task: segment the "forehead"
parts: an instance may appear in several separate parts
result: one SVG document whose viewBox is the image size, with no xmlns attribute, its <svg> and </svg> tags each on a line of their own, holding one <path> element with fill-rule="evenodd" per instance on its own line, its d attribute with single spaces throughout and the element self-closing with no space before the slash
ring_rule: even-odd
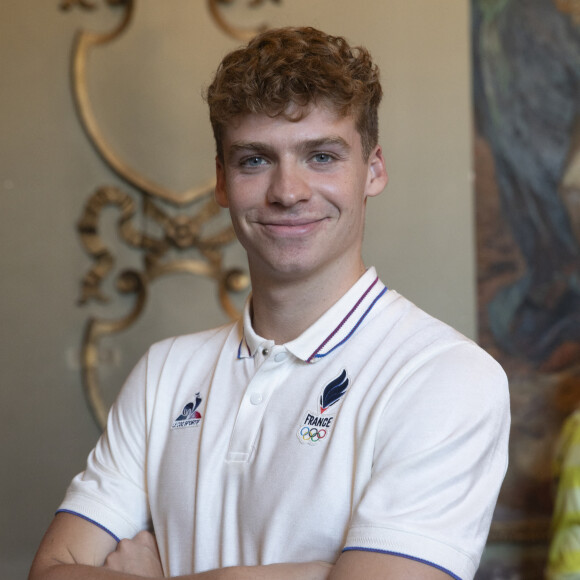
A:
<svg viewBox="0 0 580 580">
<path fill-rule="evenodd" d="M 311 105 L 307 107 L 295 107 L 289 108 L 283 113 L 273 117 L 263 113 L 249 113 L 235 118 L 226 126 L 223 136 L 223 141 L 225 153 L 231 147 L 238 147 L 246 143 L 264 143 L 273 146 L 281 146 L 293 143 L 339 138 L 348 144 L 350 148 L 357 149 L 362 146 L 360 136 L 356 127 L 356 119 L 350 115 L 341 116 L 330 108 L 318 105 Z"/>
</svg>

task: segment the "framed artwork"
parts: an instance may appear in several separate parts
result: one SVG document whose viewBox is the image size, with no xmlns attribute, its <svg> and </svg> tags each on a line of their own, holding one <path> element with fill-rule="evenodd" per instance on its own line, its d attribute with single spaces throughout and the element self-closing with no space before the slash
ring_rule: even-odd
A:
<svg viewBox="0 0 580 580">
<path fill-rule="evenodd" d="M 479 343 L 503 365 L 510 379 L 512 422 L 509 470 L 500 496 L 489 541 L 548 544 L 554 488 L 552 464 L 555 443 L 564 420 L 580 403 L 580 3 L 576 1 L 536 0 L 472 0 L 475 197 L 476 201 Z"/>
</svg>

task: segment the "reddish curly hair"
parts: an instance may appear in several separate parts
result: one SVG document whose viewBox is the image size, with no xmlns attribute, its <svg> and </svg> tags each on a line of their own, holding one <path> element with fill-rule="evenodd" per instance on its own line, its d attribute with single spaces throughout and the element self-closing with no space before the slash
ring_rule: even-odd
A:
<svg viewBox="0 0 580 580">
<path fill-rule="evenodd" d="M 223 160 L 223 133 L 228 123 L 236 117 L 250 113 L 264 113 L 272 117 L 283 115 L 295 122 L 304 115 L 304 108 L 311 104 L 327 105 L 340 116 L 353 115 L 361 140 L 365 161 L 378 141 L 378 109 L 382 96 L 378 66 L 374 64 L 368 51 L 362 47 L 351 47 L 343 37 L 331 36 L 311 27 L 271 29 L 257 36 L 246 46 L 229 53 L 222 61 L 206 94 L 218 157 Z M 293 115 L 288 111 L 291 105 L 298 105 L 299 113 Z"/>
</svg>

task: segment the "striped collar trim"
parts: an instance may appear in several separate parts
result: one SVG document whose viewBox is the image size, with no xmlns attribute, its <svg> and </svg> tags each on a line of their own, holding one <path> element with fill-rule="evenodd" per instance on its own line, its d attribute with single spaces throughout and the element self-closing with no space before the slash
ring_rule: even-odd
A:
<svg viewBox="0 0 580 580">
<path fill-rule="evenodd" d="M 386 286 L 380 281 L 374 268 L 369 268 L 365 273 L 345 295 L 298 338 L 284 345 L 286 349 L 299 359 L 309 363 L 314 363 L 327 356 L 347 342 L 355 333 L 380 299 L 387 291 Z M 251 326 L 248 301 L 244 309 L 243 322 L 243 331 L 237 353 L 237 358 L 246 358 L 254 356 L 259 348 L 271 348 L 274 343 L 257 336 Z M 336 320 L 340 321 L 337 326 Z"/>
<path fill-rule="evenodd" d="M 349 340 L 356 331 L 380 298 L 384 295 L 387 289 L 376 275 L 373 280 L 363 294 L 352 307 L 337 326 L 312 353 L 306 360 L 311 363 L 328 355 Z"/>
<path fill-rule="evenodd" d="M 242 337 L 238 347 L 237 358 L 240 359 L 245 358 L 249 358 L 253 356 L 253 354 L 247 342 L 245 334 L 242 329 Z"/>
</svg>

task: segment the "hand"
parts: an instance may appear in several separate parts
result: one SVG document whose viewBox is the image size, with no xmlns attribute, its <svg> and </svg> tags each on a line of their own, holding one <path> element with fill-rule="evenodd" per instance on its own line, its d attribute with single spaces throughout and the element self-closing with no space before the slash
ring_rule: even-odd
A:
<svg viewBox="0 0 580 580">
<path fill-rule="evenodd" d="M 105 560 L 104 568 L 147 578 L 163 578 L 164 576 L 156 541 L 154 536 L 150 533 L 146 531 L 142 531 L 132 539 L 125 539 L 120 541 L 115 551 L 110 553 Z"/>
</svg>

